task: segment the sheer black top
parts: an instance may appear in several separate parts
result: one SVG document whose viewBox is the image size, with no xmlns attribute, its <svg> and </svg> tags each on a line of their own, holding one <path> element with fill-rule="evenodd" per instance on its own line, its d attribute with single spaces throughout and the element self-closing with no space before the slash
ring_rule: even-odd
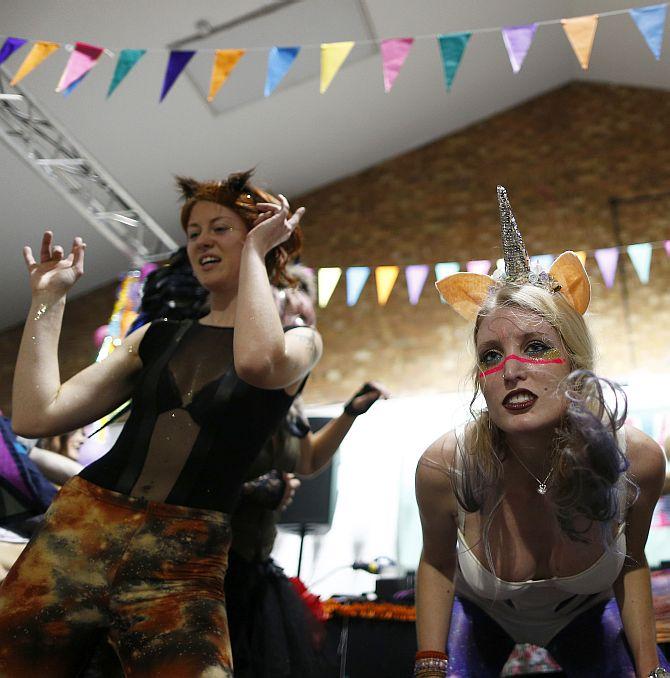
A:
<svg viewBox="0 0 670 678">
<path fill-rule="evenodd" d="M 285 390 L 266 390 L 246 384 L 236 375 L 233 363 L 233 329 L 203 325 L 195 321 L 174 322 L 161 321 L 151 324 L 140 344 L 139 355 L 144 364 L 132 397 L 131 413 L 116 443 L 108 453 L 81 472 L 83 478 L 104 488 L 151 500 L 231 513 L 249 468 L 267 440 L 284 418 L 295 396 L 287 394 Z"/>
</svg>

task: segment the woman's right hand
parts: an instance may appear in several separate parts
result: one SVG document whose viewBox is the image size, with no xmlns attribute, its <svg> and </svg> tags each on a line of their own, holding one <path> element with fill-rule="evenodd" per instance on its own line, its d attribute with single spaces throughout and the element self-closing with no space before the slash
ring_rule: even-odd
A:
<svg viewBox="0 0 670 678">
<path fill-rule="evenodd" d="M 71 252 L 65 258 L 63 248 L 59 245 L 53 245 L 53 235 L 52 231 L 45 231 L 42 241 L 40 252 L 40 260 L 37 264 L 30 246 L 25 246 L 23 250 L 23 256 L 28 269 L 33 296 L 47 293 L 58 296 L 64 296 L 84 272 L 84 254 L 86 245 L 79 236 L 74 239 Z"/>
</svg>

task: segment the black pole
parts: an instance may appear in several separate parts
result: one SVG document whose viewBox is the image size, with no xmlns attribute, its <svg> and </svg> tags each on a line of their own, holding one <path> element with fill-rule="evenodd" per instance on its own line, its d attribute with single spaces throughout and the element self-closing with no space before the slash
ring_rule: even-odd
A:
<svg viewBox="0 0 670 678">
<path fill-rule="evenodd" d="M 297 577 L 300 578 L 301 567 L 303 552 L 304 539 L 306 534 L 306 529 L 307 525 L 304 523 L 300 523 L 300 544 L 298 561 L 297 572 Z"/>
</svg>

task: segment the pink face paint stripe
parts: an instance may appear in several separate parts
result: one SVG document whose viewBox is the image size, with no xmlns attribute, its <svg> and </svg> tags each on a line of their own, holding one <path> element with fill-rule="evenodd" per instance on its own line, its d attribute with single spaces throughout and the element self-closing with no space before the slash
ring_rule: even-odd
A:
<svg viewBox="0 0 670 678">
<path fill-rule="evenodd" d="M 479 373 L 480 378 L 503 370 L 506 363 L 510 360 L 515 360 L 522 363 L 541 364 L 563 364 L 565 361 L 561 358 L 547 359 L 535 358 L 527 358 L 511 354 L 504 359 L 499 365 L 488 370 Z"/>
</svg>

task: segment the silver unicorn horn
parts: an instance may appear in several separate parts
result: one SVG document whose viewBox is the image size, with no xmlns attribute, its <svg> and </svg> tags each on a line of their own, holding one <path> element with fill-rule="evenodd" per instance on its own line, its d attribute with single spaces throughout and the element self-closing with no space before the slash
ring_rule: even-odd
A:
<svg viewBox="0 0 670 678">
<path fill-rule="evenodd" d="M 506 277 L 507 281 L 527 280 L 530 273 L 530 263 L 526 248 L 519 230 L 507 196 L 506 189 L 502 186 L 498 186 L 497 191 L 500 215 L 501 235 Z"/>
</svg>

